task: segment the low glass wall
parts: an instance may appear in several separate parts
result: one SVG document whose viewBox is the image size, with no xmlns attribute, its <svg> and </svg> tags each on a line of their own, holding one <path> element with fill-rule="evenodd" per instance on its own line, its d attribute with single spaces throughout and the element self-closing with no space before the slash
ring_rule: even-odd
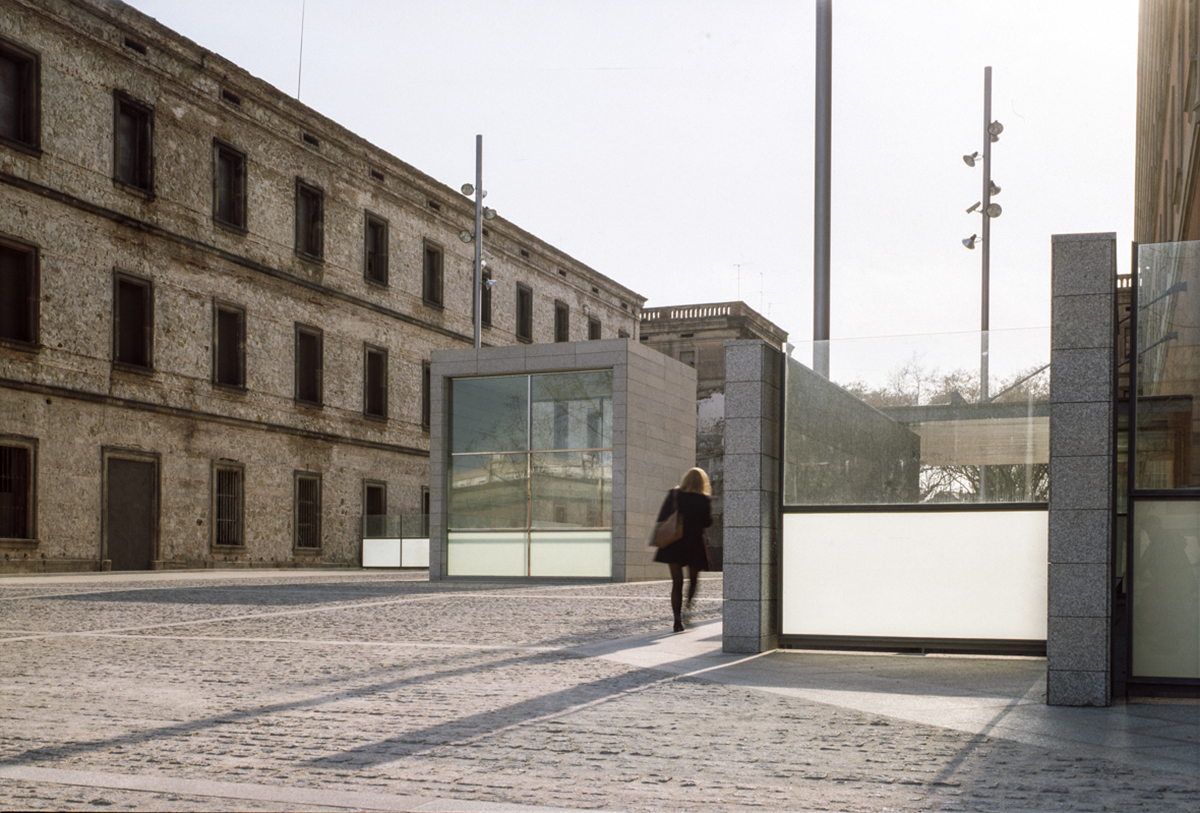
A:
<svg viewBox="0 0 1200 813">
<path fill-rule="evenodd" d="M 453 379 L 450 390 L 450 456 L 448 492 L 447 576 L 611 577 L 613 455 L 612 370 Z"/>
<path fill-rule="evenodd" d="M 995 503 L 1047 503 L 1049 491 L 1049 329 L 1019 330 L 857 339 L 796 346 L 787 367 L 784 455 L 784 506 L 971 505 Z M 828 380 L 804 365 L 815 351 L 829 354 L 831 375 Z"/>
<path fill-rule="evenodd" d="M 429 520 L 426 514 L 413 513 L 407 514 L 369 515 L 362 517 L 362 532 L 363 538 L 362 567 L 409 567 L 424 568 L 429 566 Z"/>
</svg>

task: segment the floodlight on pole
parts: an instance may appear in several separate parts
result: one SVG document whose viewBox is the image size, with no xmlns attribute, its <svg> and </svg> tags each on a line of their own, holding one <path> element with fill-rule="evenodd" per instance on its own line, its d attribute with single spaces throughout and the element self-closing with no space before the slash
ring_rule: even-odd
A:
<svg viewBox="0 0 1200 813">
<path fill-rule="evenodd" d="M 486 265 L 482 257 L 483 220 L 493 220 L 496 216 L 496 210 L 482 207 L 483 198 L 488 196 L 482 185 L 482 148 L 483 138 L 481 134 L 476 135 L 476 177 L 474 185 L 468 183 L 462 185 L 461 192 L 468 197 L 474 196 L 474 230 L 461 230 L 459 237 L 464 242 L 474 242 L 473 286 L 473 307 L 474 347 L 478 350 L 481 346 L 483 269 Z M 489 291 L 494 281 L 489 279 L 488 286 Z"/>
</svg>

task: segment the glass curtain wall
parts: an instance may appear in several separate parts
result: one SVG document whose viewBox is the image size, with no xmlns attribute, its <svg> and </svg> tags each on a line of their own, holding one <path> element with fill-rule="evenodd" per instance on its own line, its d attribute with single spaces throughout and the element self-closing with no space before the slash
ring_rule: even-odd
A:
<svg viewBox="0 0 1200 813">
<path fill-rule="evenodd" d="M 456 576 L 611 577 L 612 519 L 612 371 L 579 372 L 453 379 L 451 383 L 448 533 L 448 575 Z"/>
<path fill-rule="evenodd" d="M 1200 242 L 1138 245 L 1132 309 L 1137 346 L 1131 362 L 1135 384 L 1131 397 L 1135 418 L 1131 433 L 1130 496 L 1130 530 L 1125 548 L 1130 618 L 1130 680 L 1200 682 L 1200 453 L 1200 297 Z"/>
</svg>

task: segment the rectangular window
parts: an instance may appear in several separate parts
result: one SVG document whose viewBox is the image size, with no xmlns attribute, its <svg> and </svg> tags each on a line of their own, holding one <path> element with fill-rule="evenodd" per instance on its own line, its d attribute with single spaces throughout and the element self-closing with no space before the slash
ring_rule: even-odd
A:
<svg viewBox="0 0 1200 813">
<path fill-rule="evenodd" d="M 533 297 L 532 290 L 527 286 L 518 283 L 516 287 L 516 315 L 517 319 L 516 336 L 519 340 L 527 342 L 532 341 L 533 309 L 532 311 Z"/>
<path fill-rule="evenodd" d="M 214 220 L 220 224 L 238 230 L 246 230 L 246 158 L 245 154 L 226 144 L 214 140 L 215 167 L 214 172 Z"/>
<path fill-rule="evenodd" d="M 27 344 L 37 344 L 39 337 L 39 290 L 38 253 L 36 247 L 19 242 L 0 238 L 0 339 Z"/>
<path fill-rule="evenodd" d="M 30 540 L 36 538 L 35 519 L 35 483 L 36 441 L 20 439 L 0 438 L 0 539 Z"/>
<path fill-rule="evenodd" d="M 296 252 L 311 259 L 323 259 L 323 193 L 321 189 L 306 183 L 297 178 L 296 182 L 295 221 L 295 248 Z"/>
<path fill-rule="evenodd" d="M 429 431 L 431 420 L 431 367 L 429 361 L 423 361 L 422 366 L 421 397 L 421 428 L 426 431 Z"/>
<path fill-rule="evenodd" d="M 365 518 L 364 529 L 364 538 L 384 538 L 388 536 L 386 498 L 386 484 L 378 481 L 364 480 L 363 513 Z"/>
<path fill-rule="evenodd" d="M 385 285 L 388 283 L 388 222 L 384 219 L 367 212 L 365 218 L 364 253 L 364 275 L 367 280 Z"/>
<path fill-rule="evenodd" d="M 114 95 L 115 120 L 114 133 L 114 178 L 119 183 L 148 193 L 153 191 L 153 109 L 119 92 Z"/>
<path fill-rule="evenodd" d="M 311 406 L 321 406 L 323 398 L 323 334 L 320 329 L 303 325 L 297 323 L 295 327 L 295 401 Z"/>
<path fill-rule="evenodd" d="M 321 475 L 316 473 L 302 472 L 294 473 L 294 492 L 295 512 L 294 523 L 295 528 L 294 547 L 302 549 L 319 549 L 321 545 Z"/>
<path fill-rule="evenodd" d="M 153 330 L 153 288 L 150 280 L 117 272 L 114 278 L 114 363 L 148 369 L 152 368 Z"/>
<path fill-rule="evenodd" d="M 423 251 L 423 298 L 426 303 L 440 307 L 443 305 L 443 252 L 441 247 L 426 240 Z"/>
<path fill-rule="evenodd" d="M 559 301 L 555 301 L 554 306 L 554 338 L 555 342 L 565 342 L 569 341 L 569 309 L 566 303 Z"/>
<path fill-rule="evenodd" d="M 588 340 L 597 340 L 601 339 L 601 324 L 599 320 L 593 317 L 588 317 Z"/>
<path fill-rule="evenodd" d="M 213 368 L 213 384 L 238 388 L 245 388 L 245 310 L 235 305 L 214 301 Z"/>
<path fill-rule="evenodd" d="M 480 319 L 482 324 L 490 326 L 492 321 L 492 275 L 490 271 L 484 271 L 481 276 L 482 281 L 480 294 L 481 298 L 480 307 Z"/>
<path fill-rule="evenodd" d="M 364 414 L 370 417 L 382 418 L 386 419 L 388 413 L 387 370 L 387 351 L 382 348 L 366 345 L 364 353 Z"/>
<path fill-rule="evenodd" d="M 240 464 L 228 461 L 218 461 L 213 464 L 213 544 L 219 546 L 244 546 L 244 467 Z"/>
<path fill-rule="evenodd" d="M 23 147 L 37 149 L 40 141 L 39 100 L 40 84 L 38 55 L 0 38 L 0 141 L 10 142 Z"/>
</svg>

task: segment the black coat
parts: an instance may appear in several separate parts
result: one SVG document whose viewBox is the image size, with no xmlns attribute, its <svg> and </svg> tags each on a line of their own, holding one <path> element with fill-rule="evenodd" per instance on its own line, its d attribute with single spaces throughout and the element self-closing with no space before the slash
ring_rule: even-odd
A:
<svg viewBox="0 0 1200 813">
<path fill-rule="evenodd" d="M 709 569 L 710 565 L 704 529 L 712 525 L 711 498 L 701 493 L 679 491 L 676 487 L 667 494 L 656 521 L 660 522 L 666 519 L 673 510 L 673 497 L 676 501 L 683 518 L 683 535 L 678 541 L 657 550 L 654 561 L 665 563 L 677 563 L 697 569 Z"/>
</svg>

